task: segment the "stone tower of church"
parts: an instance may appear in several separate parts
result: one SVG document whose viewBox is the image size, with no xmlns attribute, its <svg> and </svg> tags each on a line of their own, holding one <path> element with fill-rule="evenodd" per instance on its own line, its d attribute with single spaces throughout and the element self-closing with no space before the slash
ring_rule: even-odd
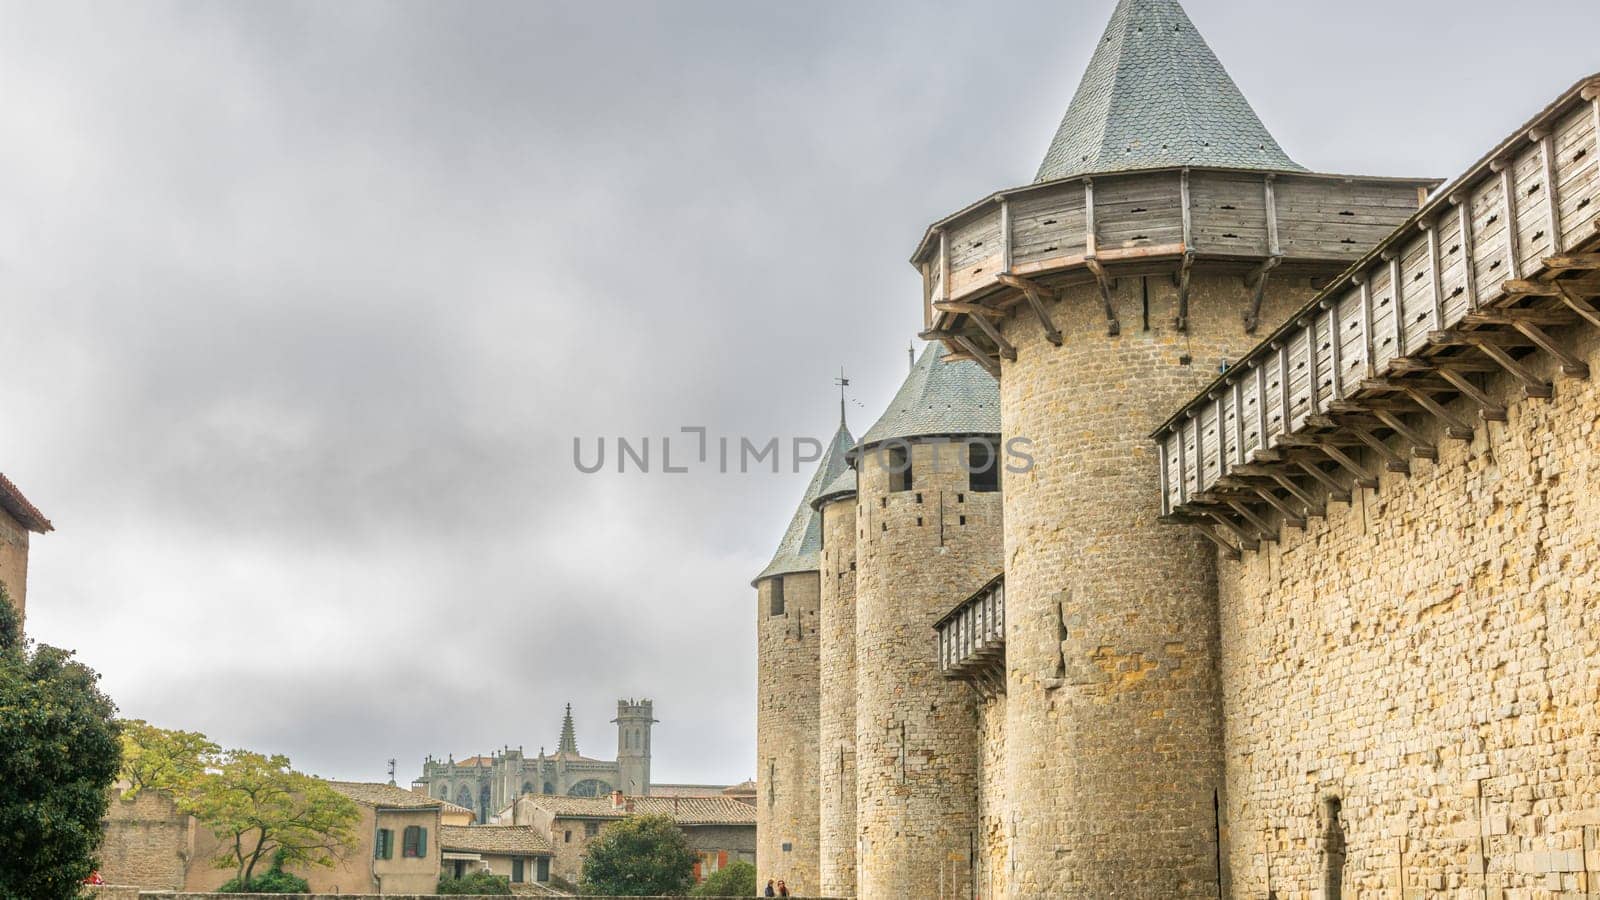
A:
<svg viewBox="0 0 1600 900">
<path fill-rule="evenodd" d="M 1314 176 L 1284 155 L 1175 0 L 1120 0 L 1032 186 L 1002 192 L 933 226 L 913 260 L 923 273 L 929 335 L 986 364 L 1000 381 L 1001 432 L 1029 440 L 1036 466 L 1005 481 L 1005 706 L 1003 759 L 1010 855 L 1003 880 L 1013 897 L 1215 897 L 1219 895 L 1219 809 L 1223 804 L 1215 553 L 1196 534 L 1159 525 L 1159 460 L 1148 436 L 1174 408 L 1211 381 L 1230 359 L 1254 344 L 1257 322 L 1276 324 L 1417 207 L 1423 182 Z M 862 895 L 893 896 L 870 888 L 900 879 L 897 859 L 863 860 Z M 866 624 L 870 578 L 862 574 L 862 633 L 918 627 L 917 618 Z M 970 763 L 961 759 L 951 776 L 966 779 Z"/>
<path fill-rule="evenodd" d="M 636 700 L 628 699 L 617 702 L 617 716 L 612 722 L 617 725 L 618 741 L 617 759 L 619 783 L 615 788 L 631 796 L 644 796 L 649 794 L 651 753 L 650 746 L 652 725 L 658 721 L 653 718 L 653 702 L 648 699 Z"/>
<path fill-rule="evenodd" d="M 936 342 L 925 349 L 887 410 L 851 453 L 858 472 L 856 622 L 858 892 L 861 897 L 961 897 L 970 895 L 980 756 L 974 693 L 964 684 L 942 677 L 932 627 L 954 604 L 994 578 L 1001 570 L 1000 416 L 995 381 L 974 362 L 946 362 L 945 348 Z"/>
<path fill-rule="evenodd" d="M 825 488 L 812 504 L 822 518 L 820 609 L 821 626 L 820 641 L 819 766 L 820 778 L 820 893 L 827 896 L 853 896 L 856 882 L 856 658 L 856 558 L 857 529 L 856 472 L 849 468 Z"/>
<path fill-rule="evenodd" d="M 848 469 L 846 455 L 855 442 L 841 420 L 771 561 L 753 581 L 757 594 L 758 683 L 757 688 L 757 866 L 763 878 L 784 879 L 796 894 L 816 894 L 819 877 L 819 835 L 820 587 L 821 515 L 811 506 L 823 489 Z"/>
</svg>

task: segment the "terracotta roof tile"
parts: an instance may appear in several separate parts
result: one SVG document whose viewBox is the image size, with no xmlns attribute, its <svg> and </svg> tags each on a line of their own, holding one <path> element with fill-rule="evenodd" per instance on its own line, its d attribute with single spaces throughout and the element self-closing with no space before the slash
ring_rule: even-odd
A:
<svg viewBox="0 0 1600 900">
<path fill-rule="evenodd" d="M 330 780 L 326 783 L 336 791 L 361 804 L 376 807 L 407 809 L 441 808 L 445 802 L 394 785 L 379 783 L 350 782 Z"/>
<path fill-rule="evenodd" d="M 17 521 L 31 531 L 38 533 L 46 533 L 54 530 L 51 523 L 21 492 L 4 474 L 0 472 L 0 506 Z"/>
<path fill-rule="evenodd" d="M 634 806 L 632 812 L 615 808 L 610 798 L 591 798 L 545 795 L 528 795 L 525 800 L 559 818 L 584 818 L 619 819 L 638 814 L 656 814 L 669 816 L 681 825 L 722 824 L 755 824 L 755 810 L 750 805 L 729 797 L 628 797 Z"/>
<path fill-rule="evenodd" d="M 547 839 L 531 826 L 499 825 L 473 826 L 457 826 L 441 825 L 439 829 L 439 844 L 442 850 L 500 854 L 553 855 L 553 849 Z"/>
</svg>

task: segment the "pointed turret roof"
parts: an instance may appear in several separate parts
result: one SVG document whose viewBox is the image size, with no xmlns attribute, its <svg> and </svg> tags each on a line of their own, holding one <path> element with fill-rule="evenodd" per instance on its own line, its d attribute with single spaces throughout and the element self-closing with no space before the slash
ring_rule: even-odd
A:
<svg viewBox="0 0 1600 900">
<path fill-rule="evenodd" d="M 823 487 L 811 504 L 813 508 L 819 509 L 828 502 L 857 494 L 857 472 L 852 468 L 847 468 L 828 484 Z"/>
<path fill-rule="evenodd" d="M 571 703 L 566 705 L 557 751 L 558 755 L 564 753 L 578 755 L 578 749 L 576 744 L 575 731 L 571 710 Z"/>
<path fill-rule="evenodd" d="M 945 362 L 946 347 L 937 341 L 927 345 L 912 367 L 910 373 L 882 416 L 861 439 L 856 451 L 893 439 L 945 435 L 1000 434 L 998 382 L 973 361 Z"/>
<path fill-rule="evenodd" d="M 1038 171 L 1036 183 L 1080 175 L 1139 169 L 1190 166 L 1305 171 L 1282 151 L 1176 0 L 1120 0 Z"/>
<path fill-rule="evenodd" d="M 847 454 L 855 443 L 841 415 L 841 421 L 838 429 L 825 449 L 824 455 L 770 563 L 756 577 L 755 581 L 777 575 L 818 570 L 821 544 L 821 514 L 811 504 L 820 494 L 822 490 L 848 468 Z"/>
</svg>

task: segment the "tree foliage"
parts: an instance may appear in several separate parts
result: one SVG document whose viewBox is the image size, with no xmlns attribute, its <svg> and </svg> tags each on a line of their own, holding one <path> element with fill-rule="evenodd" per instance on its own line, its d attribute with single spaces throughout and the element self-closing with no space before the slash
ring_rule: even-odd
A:
<svg viewBox="0 0 1600 900">
<path fill-rule="evenodd" d="M 437 893 L 443 895 L 509 895 L 513 893 L 507 878 L 489 872 L 477 871 L 458 878 L 448 876 L 440 878 L 437 887 Z"/>
<path fill-rule="evenodd" d="M 165 791 L 179 800 L 192 793 L 207 767 L 216 757 L 220 748 L 201 733 L 164 729 L 151 725 L 143 720 L 123 720 L 122 725 L 122 767 L 118 778 L 127 785 L 123 794 L 124 799 L 132 799 L 145 790 Z"/>
<path fill-rule="evenodd" d="M 219 893 L 236 892 L 240 893 L 289 894 L 293 893 L 300 894 L 311 892 L 307 879 L 282 871 L 283 860 L 280 854 L 274 858 L 272 867 L 267 873 L 247 881 L 238 878 L 230 879 L 218 888 Z"/>
<path fill-rule="evenodd" d="M 582 873 L 582 891 L 591 894 L 625 896 L 684 895 L 693 884 L 693 869 L 696 859 L 680 829 L 670 817 L 661 815 L 638 815 L 610 824 L 587 846 Z"/>
<path fill-rule="evenodd" d="M 690 892 L 691 896 L 716 897 L 754 897 L 757 893 L 757 869 L 751 862 L 737 861 L 714 872 Z"/>
<path fill-rule="evenodd" d="M 213 770 L 197 781 L 192 793 L 180 800 L 180 806 L 210 828 L 223 845 L 212 863 L 220 868 L 235 868 L 237 879 L 248 884 L 263 859 L 279 859 L 282 865 L 310 865 L 329 866 L 357 846 L 356 826 L 361 815 L 356 804 L 319 779 L 291 770 L 286 756 L 267 755 L 236 749 L 224 753 Z"/>
<path fill-rule="evenodd" d="M 120 747 L 114 705 L 99 688 L 97 673 L 75 660 L 71 652 L 43 645 L 30 647 L 22 632 L 20 619 L 4 590 L 0 585 L 0 896 L 41 900 L 76 898 L 83 882 L 95 869 L 94 853 L 102 837 L 101 824 L 109 802 L 108 791 L 119 769 Z"/>
</svg>

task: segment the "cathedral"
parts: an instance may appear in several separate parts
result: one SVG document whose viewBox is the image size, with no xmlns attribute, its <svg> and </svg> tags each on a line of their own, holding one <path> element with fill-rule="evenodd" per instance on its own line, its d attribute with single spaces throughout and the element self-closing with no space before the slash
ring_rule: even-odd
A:
<svg viewBox="0 0 1600 900">
<path fill-rule="evenodd" d="M 888 408 L 858 440 L 842 420 L 769 565 L 756 576 L 758 870 L 804 896 L 886 898 L 1575 898 L 1600 891 L 1600 392 L 1591 377 L 1600 337 L 1600 74 L 1578 81 L 1538 110 L 1470 109 L 1504 124 L 1506 137 L 1451 180 L 1316 172 L 1295 161 L 1268 130 L 1176 0 L 1119 0 L 1033 181 L 976 199 L 925 229 L 910 258 L 920 277 L 925 348 Z M 1415 103 L 1467 108 L 1466 85 L 1404 87 Z M 1356 130 L 1362 109 L 1337 111 Z"/>
<path fill-rule="evenodd" d="M 617 790 L 631 796 L 650 796 L 651 729 L 654 723 L 652 700 L 619 700 L 617 706 L 617 756 L 610 761 L 580 755 L 570 704 L 566 706 L 556 750 L 548 755 L 542 747 L 537 756 L 527 757 L 519 746 L 458 761 L 452 755 L 443 761 L 430 756 L 424 762 L 422 775 L 413 781 L 413 789 L 438 799 L 447 800 L 474 812 L 478 823 L 484 823 L 523 794 L 548 794 L 584 797 L 605 797 Z"/>
</svg>

